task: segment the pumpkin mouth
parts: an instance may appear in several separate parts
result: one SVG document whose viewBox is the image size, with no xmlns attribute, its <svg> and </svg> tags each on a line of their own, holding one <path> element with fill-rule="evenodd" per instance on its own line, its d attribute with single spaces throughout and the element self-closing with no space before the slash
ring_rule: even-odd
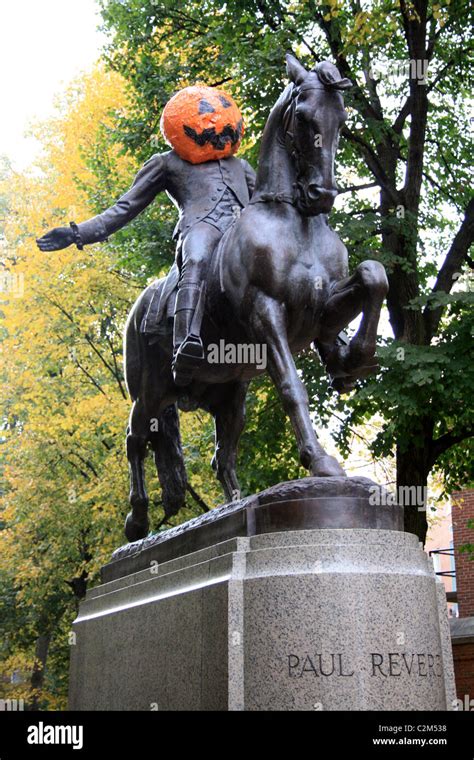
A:
<svg viewBox="0 0 474 760">
<path fill-rule="evenodd" d="M 215 127 L 207 128 L 200 133 L 188 125 L 182 125 L 186 135 L 192 139 L 200 147 L 210 144 L 214 148 L 219 151 L 224 150 L 229 143 L 234 146 L 240 143 L 242 137 L 243 127 L 243 120 L 241 119 L 235 129 L 228 123 L 218 134 Z"/>
<path fill-rule="evenodd" d="M 244 124 L 240 110 L 230 95 L 211 87 L 198 85 L 185 88 L 177 93 L 166 105 L 161 118 L 161 130 L 167 142 L 180 157 L 192 163 L 199 163 L 229 157 L 237 151 L 244 133 Z"/>
</svg>

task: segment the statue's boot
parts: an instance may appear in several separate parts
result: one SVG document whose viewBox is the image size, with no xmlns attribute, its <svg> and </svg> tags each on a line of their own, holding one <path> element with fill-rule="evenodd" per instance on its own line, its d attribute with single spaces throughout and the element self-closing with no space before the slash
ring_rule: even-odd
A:
<svg viewBox="0 0 474 760">
<path fill-rule="evenodd" d="M 195 372 L 204 360 L 204 350 L 200 334 L 200 329 L 204 305 L 204 285 L 191 283 L 183 285 L 179 288 L 176 300 L 174 322 L 173 347 L 174 345 L 172 369 L 175 384 L 179 386 L 187 386 L 192 380 Z"/>
</svg>

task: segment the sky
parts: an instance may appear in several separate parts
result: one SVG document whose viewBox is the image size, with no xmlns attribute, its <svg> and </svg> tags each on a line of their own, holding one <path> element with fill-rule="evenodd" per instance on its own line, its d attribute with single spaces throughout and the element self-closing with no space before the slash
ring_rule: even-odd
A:
<svg viewBox="0 0 474 760">
<path fill-rule="evenodd" d="M 34 139 L 25 137 L 30 121 L 48 118 L 54 112 L 54 96 L 62 92 L 67 84 L 82 72 L 89 69 L 98 58 L 105 37 L 97 30 L 100 21 L 95 0 L 4 0 L 0 4 L 0 100 L 2 117 L 0 121 L 0 155 L 8 156 L 17 170 L 22 170 L 31 163 L 38 154 L 40 147 Z"/>
</svg>

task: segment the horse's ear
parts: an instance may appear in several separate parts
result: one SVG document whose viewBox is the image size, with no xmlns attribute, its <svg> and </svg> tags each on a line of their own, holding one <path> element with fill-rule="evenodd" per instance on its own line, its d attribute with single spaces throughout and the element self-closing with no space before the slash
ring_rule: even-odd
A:
<svg viewBox="0 0 474 760">
<path fill-rule="evenodd" d="M 287 72 L 288 76 L 293 83 L 297 85 L 301 84 L 306 77 L 308 72 L 293 54 L 288 52 L 285 57 L 286 57 L 286 62 Z"/>
<path fill-rule="evenodd" d="M 322 61 L 315 66 L 312 70 L 315 71 L 322 84 L 329 89 L 334 90 L 339 90 L 339 91 L 348 89 L 352 86 L 352 82 L 346 78 L 342 78 L 339 71 L 336 66 L 329 61 Z"/>
</svg>

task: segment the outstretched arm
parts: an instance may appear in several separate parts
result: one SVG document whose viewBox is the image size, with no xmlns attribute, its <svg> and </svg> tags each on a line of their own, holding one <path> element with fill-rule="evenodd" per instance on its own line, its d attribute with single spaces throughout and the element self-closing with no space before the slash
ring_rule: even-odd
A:
<svg viewBox="0 0 474 760">
<path fill-rule="evenodd" d="M 72 227 L 56 227 L 37 240 L 38 247 L 44 251 L 59 250 L 77 242 L 83 245 L 102 241 L 115 232 L 123 227 L 148 206 L 159 192 L 165 189 L 166 183 L 165 161 L 163 156 L 157 154 L 147 161 L 137 175 L 130 189 L 111 207 L 101 214 L 77 225 L 77 240 Z"/>
</svg>

